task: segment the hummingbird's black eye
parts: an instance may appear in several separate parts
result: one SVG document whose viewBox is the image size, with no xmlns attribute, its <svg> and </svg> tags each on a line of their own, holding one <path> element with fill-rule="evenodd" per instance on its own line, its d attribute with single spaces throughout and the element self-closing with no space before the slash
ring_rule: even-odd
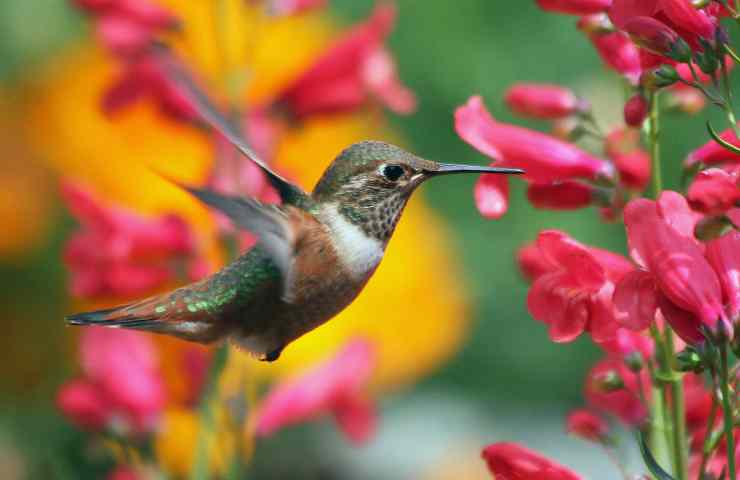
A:
<svg viewBox="0 0 740 480">
<path fill-rule="evenodd" d="M 396 165 L 387 165 L 382 168 L 382 173 L 385 178 L 393 182 L 397 181 L 404 173 L 404 169 L 400 166 Z"/>
</svg>

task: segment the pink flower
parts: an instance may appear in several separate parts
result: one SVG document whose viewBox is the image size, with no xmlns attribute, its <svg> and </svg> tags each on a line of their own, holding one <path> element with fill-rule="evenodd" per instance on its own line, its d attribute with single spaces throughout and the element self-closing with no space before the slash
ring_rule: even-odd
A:
<svg viewBox="0 0 740 480">
<path fill-rule="evenodd" d="M 333 414 L 340 428 L 352 443 L 359 444 L 366 442 L 374 432 L 376 424 L 376 416 L 374 407 L 363 392 L 375 365 L 375 356 L 373 346 L 363 338 L 351 342 L 332 358 L 299 377 L 276 386 L 265 398 L 259 411 L 256 430 L 257 436 L 268 436 L 287 426 L 308 421 L 322 414 L 329 413 Z"/>
<path fill-rule="evenodd" d="M 525 178 L 533 182 L 548 183 L 580 177 L 592 179 L 603 176 L 610 176 L 611 168 L 607 162 L 592 156 L 575 146 L 542 133 L 495 121 L 483 105 L 481 97 L 475 95 L 464 105 L 458 108 L 455 113 L 455 128 L 459 136 L 469 144 L 488 156 L 500 161 L 498 165 L 522 168 L 526 170 Z"/>
<path fill-rule="evenodd" d="M 640 382 L 637 375 L 633 372 L 618 358 L 607 357 L 596 364 L 588 374 L 585 389 L 585 396 L 589 404 L 595 408 L 614 415 L 627 425 L 639 425 L 647 418 L 648 412 L 647 407 L 641 402 L 639 394 L 640 390 Z M 643 395 L 648 399 L 650 392 L 648 388 L 650 384 L 647 371 L 643 369 L 639 374 L 642 378 Z M 622 385 L 605 386 L 605 382 L 610 384 L 617 383 Z"/>
<path fill-rule="evenodd" d="M 487 463 L 490 472 L 499 480 L 525 480 L 581 480 L 581 477 L 569 469 L 533 451 L 514 443 L 502 442 L 489 445 L 482 451 L 482 456 Z"/>
<path fill-rule="evenodd" d="M 644 16 L 639 16 L 628 19 L 624 24 L 622 28 L 637 45 L 652 53 L 662 56 L 668 57 L 674 49 L 679 38 L 678 34 L 668 26 L 656 19 Z M 652 67 L 656 65 L 650 64 L 646 65 Z M 647 66 L 643 63 L 643 69 Z"/>
<path fill-rule="evenodd" d="M 609 354 L 618 358 L 626 359 L 638 353 L 644 359 L 648 359 L 652 357 L 654 352 L 654 342 L 650 337 L 640 332 L 624 328 L 619 328 L 614 337 L 598 344 L 602 348 Z"/>
<path fill-rule="evenodd" d="M 517 262 L 521 272 L 527 280 L 532 281 L 552 270 L 552 265 L 539 248 L 537 244 L 533 242 L 520 248 L 517 253 Z"/>
<path fill-rule="evenodd" d="M 101 17 L 97 23 L 96 28 L 98 38 L 105 47 L 114 53 L 124 57 L 132 57 L 144 50 L 151 41 L 152 37 L 152 32 L 150 27 L 131 20 L 123 16 L 117 15 L 109 15 Z"/>
<path fill-rule="evenodd" d="M 201 270 L 202 260 L 195 257 L 195 240 L 192 233 L 181 218 L 171 215 L 165 215 L 155 219 L 147 219 L 117 207 L 104 206 L 90 194 L 76 185 L 65 183 L 62 188 L 62 195 L 73 216 L 80 222 L 82 229 L 70 238 L 65 248 L 64 260 L 71 273 L 71 289 L 73 294 L 80 297 L 135 296 L 149 292 L 153 289 L 177 278 L 180 267 L 184 264 L 194 272 Z"/>
<path fill-rule="evenodd" d="M 299 118 L 314 114 L 338 112 L 353 110 L 361 106 L 371 95 L 377 98 L 389 108 L 398 113 L 410 113 L 415 109 L 416 100 L 412 92 L 402 85 L 398 79 L 393 59 L 382 45 L 391 30 L 396 16 L 396 9 L 390 2 L 378 5 L 371 17 L 365 22 L 355 27 L 326 52 L 304 73 L 291 84 L 277 99 L 277 104 L 287 105 L 291 112 Z"/>
<path fill-rule="evenodd" d="M 717 27 L 717 19 L 710 15 L 705 10 L 695 9 L 689 0 L 614 0 L 608 14 L 612 22 L 617 28 L 624 29 L 628 22 L 637 17 L 650 17 L 663 23 L 673 30 L 681 33 L 685 40 L 693 45 L 697 44 L 697 37 L 702 37 L 708 40 L 712 40 Z"/>
<path fill-rule="evenodd" d="M 667 104 L 668 108 L 674 109 L 688 114 L 693 115 L 704 109 L 706 105 L 706 99 L 702 93 L 696 89 L 687 85 L 680 83 L 676 83 L 668 88 L 667 93 L 669 94 Z"/>
<path fill-rule="evenodd" d="M 542 184 L 534 183 L 529 186 L 527 192 L 527 197 L 530 202 L 535 208 L 557 210 L 573 210 L 588 207 L 592 202 L 594 198 L 594 188 L 584 183 L 573 181 L 566 181 L 547 184 Z"/>
<path fill-rule="evenodd" d="M 721 214 L 737 205 L 740 201 L 740 164 L 730 168 L 725 169 L 717 168 L 712 168 L 704 170 L 698 173 L 689 188 L 687 197 L 691 206 L 698 211 L 711 215 Z"/>
<path fill-rule="evenodd" d="M 727 308 L 729 317 L 736 322 L 739 320 L 740 310 L 740 231 L 736 230 L 731 230 L 722 236 L 707 243 L 706 252 L 707 259 L 717 274 L 722 288 L 723 300 Z"/>
<path fill-rule="evenodd" d="M 586 26 L 586 22 L 579 22 L 579 27 L 586 32 L 600 56 L 607 66 L 626 77 L 631 83 L 636 84 L 642 72 L 642 68 L 639 50 L 626 34 L 620 31 L 607 33 L 598 31 L 594 32 L 590 32 Z"/>
<path fill-rule="evenodd" d="M 573 340 L 583 332 L 588 330 L 596 341 L 604 341 L 614 336 L 617 330 L 611 298 L 615 281 L 621 278 L 624 267 L 628 262 L 614 254 L 609 255 L 607 260 L 615 265 L 600 260 L 595 253 L 561 232 L 551 230 L 541 232 L 537 239 L 537 245 L 543 257 L 550 264 L 550 271 L 536 278 L 528 294 L 527 303 L 531 315 L 537 320 L 549 325 L 551 339 L 556 342 L 568 342 Z"/>
<path fill-rule="evenodd" d="M 648 102 L 642 94 L 639 93 L 632 96 L 626 103 L 624 107 L 624 119 L 626 124 L 630 126 L 639 128 L 642 124 L 647 116 L 648 112 Z"/>
<path fill-rule="evenodd" d="M 83 379 L 70 381 L 60 389 L 57 399 L 57 404 L 61 411 L 81 427 L 97 430 L 108 428 L 118 429 L 120 433 L 138 433 L 152 430 L 165 404 L 165 390 L 158 368 L 158 363 L 154 346 L 146 335 L 134 331 L 99 328 L 89 328 L 83 332 L 80 343 L 80 360 L 84 375 Z"/>
<path fill-rule="evenodd" d="M 566 429 L 569 433 L 587 441 L 601 443 L 607 439 L 609 432 L 609 426 L 602 418 L 587 409 L 578 409 L 571 412 L 568 416 L 566 422 Z"/>
<path fill-rule="evenodd" d="M 490 219 L 497 219 L 502 217 L 508 209 L 509 182 L 505 175 L 482 174 L 474 187 L 474 195 L 476 206 L 483 217 Z"/>
<path fill-rule="evenodd" d="M 101 105 L 103 112 L 112 116 L 139 100 L 148 97 L 158 106 L 160 111 L 171 119 L 187 122 L 194 122 L 198 117 L 194 107 L 188 99 L 170 80 L 161 69 L 156 58 L 146 55 L 124 65 L 123 70 L 103 94 Z"/>
<path fill-rule="evenodd" d="M 617 155 L 612 158 L 619 175 L 620 183 L 628 188 L 640 191 L 644 190 L 647 186 L 651 178 L 652 170 L 651 160 L 648 154 L 644 150 L 636 149 L 629 153 Z"/>
<path fill-rule="evenodd" d="M 543 10 L 576 15 L 582 15 L 593 14 L 605 11 L 610 7 L 612 0 L 537 0 L 537 3 Z"/>
<path fill-rule="evenodd" d="M 703 163 L 707 165 L 713 165 L 723 163 L 740 163 L 740 154 L 731 152 L 723 147 L 712 139 L 701 147 L 689 153 L 685 161 L 685 166 L 690 167 L 698 163 Z M 740 147 L 740 142 L 732 129 L 727 129 L 719 135 L 722 139 L 733 145 Z"/>
<path fill-rule="evenodd" d="M 618 312 L 617 320 L 627 328 L 640 329 L 647 327 L 654 319 L 655 307 L 659 308 L 665 318 L 687 342 L 694 343 L 703 339 L 699 329 L 703 325 L 714 331 L 732 332 L 723 307 L 721 286 L 716 272 L 705 258 L 702 247 L 693 236 L 696 217 L 689 208 L 684 198 L 675 192 L 666 191 L 662 193 L 657 202 L 644 199 L 633 200 L 626 206 L 624 214 L 631 257 L 642 269 L 624 277 L 617 287 L 613 298 Z"/>
<path fill-rule="evenodd" d="M 581 111 L 588 109 L 588 105 L 582 101 L 569 89 L 557 85 L 541 84 L 519 83 L 511 87 L 507 92 L 505 98 L 506 103 L 510 110 L 522 116 L 545 119 L 555 119 L 569 116 Z"/>
<path fill-rule="evenodd" d="M 308 12 L 312 10 L 323 8 L 327 5 L 327 0 L 271 0 L 270 5 L 270 11 L 275 15 L 283 16 L 284 15 L 294 15 Z"/>
</svg>

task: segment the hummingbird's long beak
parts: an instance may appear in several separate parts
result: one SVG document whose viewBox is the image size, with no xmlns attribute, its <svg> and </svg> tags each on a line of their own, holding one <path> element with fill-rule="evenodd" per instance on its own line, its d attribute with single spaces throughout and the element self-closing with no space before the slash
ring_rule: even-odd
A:
<svg viewBox="0 0 740 480">
<path fill-rule="evenodd" d="M 470 165 L 449 164 L 443 163 L 438 163 L 439 168 L 436 170 L 428 172 L 431 175 L 467 173 L 480 173 L 503 174 L 525 174 L 524 170 L 516 168 L 493 167 Z"/>
</svg>

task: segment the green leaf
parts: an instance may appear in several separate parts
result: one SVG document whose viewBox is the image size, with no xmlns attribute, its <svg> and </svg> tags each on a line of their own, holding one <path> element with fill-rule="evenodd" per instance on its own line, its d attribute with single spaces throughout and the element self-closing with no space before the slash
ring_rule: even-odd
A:
<svg viewBox="0 0 740 480">
<path fill-rule="evenodd" d="M 676 480 L 664 470 L 659 465 L 650 451 L 647 445 L 645 436 L 643 432 L 639 432 L 638 436 L 640 451 L 647 467 L 654 477 L 658 480 Z"/>
<path fill-rule="evenodd" d="M 736 154 L 740 154 L 740 148 L 736 147 L 720 137 L 717 133 L 712 127 L 710 122 L 707 122 L 706 126 L 709 133 L 712 138 L 719 144 L 726 149 Z"/>
</svg>

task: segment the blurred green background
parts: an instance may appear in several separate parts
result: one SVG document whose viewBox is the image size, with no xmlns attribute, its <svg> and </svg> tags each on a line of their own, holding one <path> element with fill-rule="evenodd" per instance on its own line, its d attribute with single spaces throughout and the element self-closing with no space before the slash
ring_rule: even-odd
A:
<svg viewBox="0 0 740 480">
<path fill-rule="evenodd" d="M 471 451 L 474 460 L 484 442 L 507 439 L 521 441 L 552 454 L 594 478 L 613 478 L 602 471 L 608 467 L 599 454 L 564 436 L 562 419 L 570 408 L 582 405 L 581 384 L 590 364 L 601 355 L 585 338 L 565 346 L 549 342 L 546 328 L 529 317 L 525 304 L 527 286 L 518 273 L 513 259 L 517 248 L 545 228 L 563 229 L 584 242 L 624 253 L 625 241 L 622 226 L 601 223 L 594 209 L 570 213 L 538 212 L 527 204 L 521 182 L 513 181 L 510 212 L 499 222 L 480 218 L 472 201 L 473 178 L 457 178 L 428 184 L 422 193 L 441 214 L 454 232 L 454 247 L 467 275 L 475 310 L 473 330 L 460 353 L 447 365 L 413 389 L 387 400 L 379 441 L 363 451 L 348 450 L 327 425 L 301 428 L 261 445 L 254 467 L 254 478 L 297 478 L 294 472 L 304 472 L 300 478 L 416 478 L 457 447 Z M 591 101 L 602 124 L 615 123 L 621 112 L 621 84 L 616 77 L 603 69 L 589 42 L 576 30 L 574 17 L 545 14 L 529 1 L 464 0 L 459 2 L 399 0 L 399 20 L 390 44 L 398 59 L 401 77 L 419 95 L 420 107 L 415 115 L 391 118 L 417 154 L 449 162 L 483 163 L 487 160 L 459 139 L 453 131 L 452 111 L 472 94 L 482 94 L 495 118 L 543 129 L 547 126 L 512 118 L 502 104 L 503 91 L 516 80 L 567 84 Z M 55 359 L 71 348 L 60 342 L 61 322 L 59 316 L 67 307 L 60 256 L 62 242 L 73 222 L 62 215 L 47 241 L 28 256 L 0 266 L 0 301 L 3 317 L 16 319 L 8 325 L 2 372 L 23 371 L 25 355 L 41 356 L 46 382 L 3 387 L 0 423 L 0 471 L 11 465 L 13 448 L 29 457 L 46 458 L 56 472 L 74 472 L 80 452 L 66 450 L 80 434 L 54 413 L 50 403 L 57 385 L 70 373 Z M 0 6 L 0 74 L 2 89 L 17 92 L 37 63 L 47 61 L 88 30 L 85 21 L 62 0 L 5 0 Z M 664 123 L 667 185 L 678 185 L 680 163 L 687 152 L 706 140 L 700 118 L 670 117 Z M 343 24 L 362 19 L 372 7 L 371 0 L 331 0 L 333 10 Z M 307 435 L 318 433 L 325 440 L 317 443 L 306 442 Z M 333 460 L 326 459 L 325 449 L 332 450 Z"/>
</svg>

